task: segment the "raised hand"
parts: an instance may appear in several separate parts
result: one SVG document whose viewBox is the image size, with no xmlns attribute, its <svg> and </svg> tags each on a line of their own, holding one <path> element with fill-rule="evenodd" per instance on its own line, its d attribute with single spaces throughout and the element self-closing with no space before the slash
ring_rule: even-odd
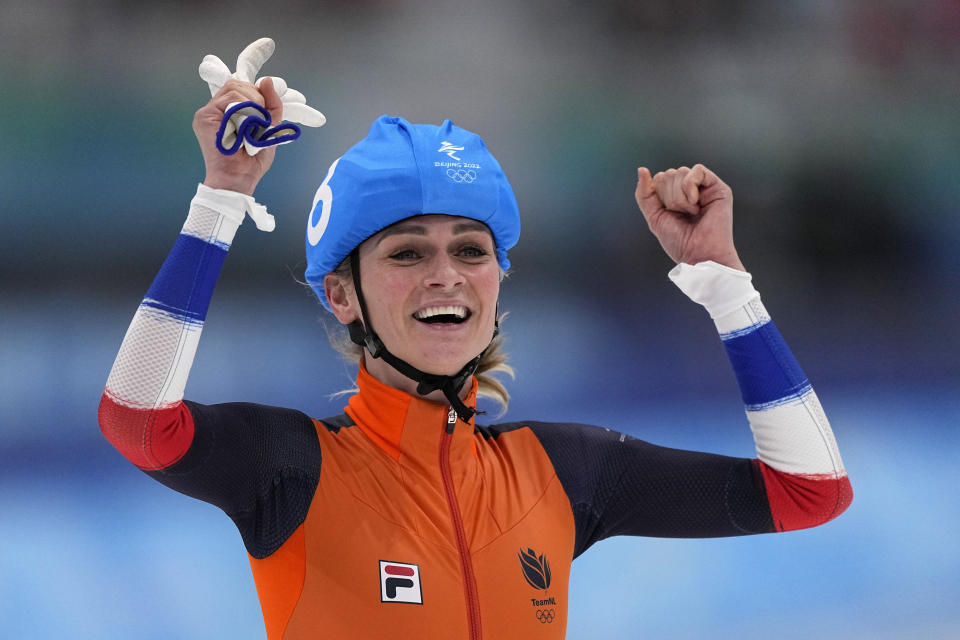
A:
<svg viewBox="0 0 960 640">
<path fill-rule="evenodd" d="M 638 181 L 635 198 L 650 228 L 670 258 L 679 263 L 695 264 L 709 260 L 745 272 L 734 245 L 732 229 L 733 207 L 733 190 L 701 163 L 692 168 L 682 167 L 657 173 L 654 177 L 646 167 L 638 168 Z"/>
<path fill-rule="evenodd" d="M 215 139 L 229 105 L 249 101 L 263 106 L 273 118 L 279 120 L 282 112 L 282 103 L 270 79 L 262 82 L 259 88 L 253 84 L 230 77 L 210 100 L 194 114 L 193 128 L 204 159 L 206 170 L 205 185 L 217 189 L 224 189 L 250 195 L 273 162 L 275 154 L 275 147 L 266 148 L 253 156 L 243 152 L 225 156 L 216 148 Z"/>
</svg>

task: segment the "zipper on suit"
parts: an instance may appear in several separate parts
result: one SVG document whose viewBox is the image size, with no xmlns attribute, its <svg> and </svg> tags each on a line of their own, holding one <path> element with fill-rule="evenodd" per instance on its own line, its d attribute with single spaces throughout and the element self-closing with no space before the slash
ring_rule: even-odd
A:
<svg viewBox="0 0 960 640">
<path fill-rule="evenodd" d="M 457 419 L 457 412 L 451 407 L 448 414 L 440 449 L 440 468 L 448 504 L 451 514 L 463 573 L 465 596 L 467 607 L 469 634 L 470 640 L 481 640 L 482 636 L 479 603 L 475 576 L 464 529 L 462 517 L 454 490 L 449 456 L 452 438 Z"/>
</svg>

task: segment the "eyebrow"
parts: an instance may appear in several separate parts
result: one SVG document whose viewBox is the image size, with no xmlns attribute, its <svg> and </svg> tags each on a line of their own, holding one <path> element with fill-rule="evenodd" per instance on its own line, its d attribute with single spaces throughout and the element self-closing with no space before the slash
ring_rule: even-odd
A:
<svg viewBox="0 0 960 640">
<path fill-rule="evenodd" d="M 391 235 L 410 234 L 424 236 L 428 235 L 428 231 L 425 226 L 413 223 L 399 223 L 381 231 L 376 244 L 377 246 L 386 238 Z M 488 228 L 484 223 L 473 220 L 458 223 L 454 226 L 452 231 L 454 235 L 475 231 L 489 232 Z"/>
</svg>

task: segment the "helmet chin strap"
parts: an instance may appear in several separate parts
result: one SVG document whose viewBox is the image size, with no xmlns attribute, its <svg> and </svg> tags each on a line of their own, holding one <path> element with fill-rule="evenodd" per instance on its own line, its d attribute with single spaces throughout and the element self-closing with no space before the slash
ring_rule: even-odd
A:
<svg viewBox="0 0 960 640">
<path fill-rule="evenodd" d="M 361 313 L 361 319 L 348 324 L 349 334 L 352 342 L 367 349 L 372 358 L 381 358 L 400 373 L 418 383 L 417 393 L 424 396 L 440 389 L 462 421 L 468 423 L 475 413 L 483 413 L 465 405 L 458 395 L 464 385 L 473 375 L 487 349 L 470 361 L 455 375 L 442 375 L 423 372 L 388 351 L 386 347 L 369 323 L 369 315 L 360 283 L 360 269 L 358 249 L 350 253 L 350 260 L 352 275 Z M 495 320 L 495 329 L 491 341 L 499 334 L 498 320 Z"/>
</svg>

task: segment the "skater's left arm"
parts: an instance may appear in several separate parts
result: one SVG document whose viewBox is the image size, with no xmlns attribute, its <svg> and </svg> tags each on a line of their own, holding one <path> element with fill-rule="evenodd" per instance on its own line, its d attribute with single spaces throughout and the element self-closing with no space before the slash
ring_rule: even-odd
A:
<svg viewBox="0 0 960 640">
<path fill-rule="evenodd" d="M 767 313 L 733 244 L 733 191 L 703 164 L 660 172 L 652 176 L 646 168 L 639 168 L 635 198 L 651 230 L 677 265 L 669 276 L 691 299 L 703 305 L 714 319 L 739 385 L 757 450 L 757 465 L 762 475 L 774 528 L 779 531 L 815 526 L 833 518 L 850 506 L 852 490 L 830 425 L 811 384 Z"/>
</svg>

